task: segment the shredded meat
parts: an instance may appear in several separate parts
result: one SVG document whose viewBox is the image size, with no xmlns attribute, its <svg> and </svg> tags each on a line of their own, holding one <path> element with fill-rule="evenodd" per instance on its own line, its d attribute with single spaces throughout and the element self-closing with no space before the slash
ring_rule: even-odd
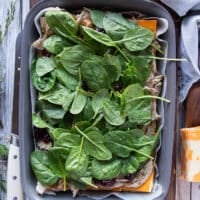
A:
<svg viewBox="0 0 200 200">
<path fill-rule="evenodd" d="M 34 41 L 32 45 L 34 45 L 32 46 L 39 50 L 44 50 L 43 44 L 46 38 L 47 38 L 51 35 L 53 34 L 48 25 L 46 22 L 45 17 L 40 17 L 40 21 L 41 33 L 42 34 L 38 40 Z"/>
<path fill-rule="evenodd" d="M 93 27 L 93 23 L 91 19 L 90 14 L 85 8 L 81 13 L 75 16 L 75 18 L 78 24 L 84 26 L 92 28 Z"/>
<path fill-rule="evenodd" d="M 39 181 L 37 184 L 36 188 L 36 192 L 41 195 L 48 194 L 55 195 L 55 192 L 63 191 L 64 185 L 63 186 L 63 181 L 61 180 L 59 180 L 58 183 L 55 184 L 51 186 L 46 186 L 42 185 Z"/>
<path fill-rule="evenodd" d="M 144 89 L 148 91 L 152 96 L 157 96 L 160 94 L 162 86 L 162 83 L 164 76 L 158 72 L 157 65 L 155 60 L 153 60 L 151 64 L 151 72 L 145 84 Z M 144 126 L 143 129 L 147 135 L 151 135 L 155 133 L 157 124 L 157 120 L 161 120 L 161 116 L 157 113 L 157 103 L 156 99 L 152 99 L 151 103 L 152 119 L 152 120 L 149 124 Z M 153 42 L 154 46 L 157 46 L 155 47 L 160 48 L 160 46 L 158 42 L 156 41 Z M 155 48 L 152 50 L 152 54 L 155 55 L 157 50 Z"/>
</svg>

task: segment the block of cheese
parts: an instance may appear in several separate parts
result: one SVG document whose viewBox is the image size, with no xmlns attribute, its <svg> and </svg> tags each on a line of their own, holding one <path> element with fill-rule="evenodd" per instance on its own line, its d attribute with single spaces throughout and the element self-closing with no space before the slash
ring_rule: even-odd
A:
<svg viewBox="0 0 200 200">
<path fill-rule="evenodd" d="M 181 136 L 181 159 L 182 175 L 186 181 L 195 182 L 200 182 L 200 126 L 196 126 L 198 127 L 187 128 L 183 128 L 180 130 Z"/>
</svg>

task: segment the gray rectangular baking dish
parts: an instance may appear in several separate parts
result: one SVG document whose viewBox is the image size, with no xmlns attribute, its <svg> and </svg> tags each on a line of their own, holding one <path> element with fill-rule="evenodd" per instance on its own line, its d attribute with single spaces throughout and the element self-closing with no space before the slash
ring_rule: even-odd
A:
<svg viewBox="0 0 200 200">
<path fill-rule="evenodd" d="M 54 200 L 56 199 L 61 200 L 72 199 L 71 193 L 69 192 L 57 194 L 57 196 L 47 196 L 41 197 L 35 192 L 36 180 L 30 167 L 29 161 L 30 155 L 34 148 L 34 143 L 32 131 L 31 106 L 30 88 L 29 65 L 30 61 L 29 60 L 30 49 L 32 42 L 38 38 L 38 33 L 34 24 L 34 18 L 42 9 L 50 7 L 58 7 L 65 8 L 69 10 L 75 10 L 80 9 L 83 7 L 89 7 L 98 9 L 105 8 L 105 7 L 115 11 L 121 10 L 129 10 L 138 11 L 146 14 L 151 17 L 159 17 L 167 19 L 169 24 L 169 27 L 167 32 L 161 36 L 161 38 L 168 41 L 168 57 L 176 57 L 175 34 L 174 22 L 167 10 L 157 3 L 146 0 L 83 0 L 85 1 L 77 0 L 50 0 L 46 1 L 43 1 L 34 7 L 29 13 L 26 19 L 24 29 L 22 35 L 22 39 L 21 62 L 20 83 L 19 108 L 19 126 L 20 140 L 21 172 L 23 188 L 25 199 L 36 200 L 43 200 L 41 199 Z M 166 73 L 167 81 L 166 98 L 172 102 L 164 105 L 165 112 L 164 121 L 165 119 L 165 124 L 162 130 L 162 136 L 161 140 L 162 145 L 159 151 L 157 161 L 158 169 L 159 173 L 158 182 L 162 187 L 162 194 L 156 199 L 165 199 L 169 186 L 170 182 L 172 159 L 174 136 L 175 114 L 176 84 L 176 62 L 167 62 Z M 77 197 L 78 200 L 87 199 L 86 197 Z M 118 199 L 112 196 L 106 199 Z"/>
</svg>

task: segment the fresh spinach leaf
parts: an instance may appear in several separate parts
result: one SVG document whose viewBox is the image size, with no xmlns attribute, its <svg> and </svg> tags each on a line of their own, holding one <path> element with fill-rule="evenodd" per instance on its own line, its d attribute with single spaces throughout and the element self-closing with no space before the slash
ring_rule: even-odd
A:
<svg viewBox="0 0 200 200">
<path fill-rule="evenodd" d="M 47 128 L 52 129 L 52 126 L 51 126 L 39 116 L 36 114 L 32 114 L 32 122 L 35 127 L 40 128 Z"/>
<path fill-rule="evenodd" d="M 132 99 L 136 97 L 141 97 L 145 95 L 145 94 L 141 85 L 139 84 L 131 84 L 126 88 L 122 94 L 122 102 L 125 102 L 125 112 L 127 113 L 129 121 L 132 123 L 139 124 L 137 125 L 149 123 L 150 122 L 152 118 L 151 103 L 151 99 L 139 99 L 134 101 L 130 101 L 130 99 Z"/>
<path fill-rule="evenodd" d="M 135 24 L 131 21 L 130 21 L 125 18 L 120 14 L 119 13 L 115 13 L 109 12 L 111 13 L 107 13 L 103 19 L 103 26 L 107 34 L 114 40 L 119 40 L 123 38 L 127 31 L 132 29 L 135 28 Z"/>
<path fill-rule="evenodd" d="M 48 152 L 44 151 L 33 151 L 31 155 L 31 163 L 32 169 L 34 173 L 37 178 L 38 181 L 44 185 L 52 185 L 56 183 L 59 179 L 59 176 L 55 174 L 52 168 L 51 163 L 49 159 Z"/>
<path fill-rule="evenodd" d="M 56 68 L 56 65 L 53 59 L 53 58 L 42 56 L 44 57 L 39 57 L 36 62 L 36 72 L 39 77 L 41 77 L 47 74 L 52 71 Z"/>
<path fill-rule="evenodd" d="M 73 180 L 75 179 L 70 179 L 69 181 L 70 185 L 77 189 L 82 190 L 86 190 L 88 187 L 89 186 L 81 181 L 79 180 L 81 179 Z"/>
<path fill-rule="evenodd" d="M 71 133 L 69 132 L 63 132 L 61 135 L 60 134 L 54 144 L 55 147 L 62 147 L 67 149 L 68 151 L 75 147 L 79 146 L 81 142 L 81 138 L 80 135 Z"/>
<path fill-rule="evenodd" d="M 134 83 L 138 83 L 144 86 L 146 81 L 149 76 L 151 71 L 151 67 L 148 60 L 149 59 L 144 56 L 132 56 L 131 61 L 131 62 L 127 64 L 127 68 L 121 73 L 123 74 L 122 77 L 123 84 L 126 86 Z"/>
<path fill-rule="evenodd" d="M 134 123 L 138 125 L 148 124 L 152 120 L 151 101 L 150 99 L 146 99 L 144 100 L 143 100 L 130 110 L 126 113 L 128 113 L 128 118 L 131 123 Z"/>
<path fill-rule="evenodd" d="M 96 130 L 93 130 L 89 128 L 86 129 L 88 130 L 84 132 L 82 131 L 77 127 L 75 127 L 79 134 L 81 134 L 85 139 L 84 146 L 85 152 L 99 160 L 110 160 L 112 157 L 112 155 L 110 151 L 104 146 L 103 141 L 103 137 L 99 131 L 95 129 Z"/>
<path fill-rule="evenodd" d="M 80 180 L 83 184 L 84 183 L 88 186 L 98 189 L 98 187 L 92 183 L 93 179 L 93 177 L 89 176 L 87 177 L 81 177 Z"/>
<path fill-rule="evenodd" d="M 81 144 L 79 147 L 74 147 L 71 151 L 66 161 L 65 166 L 66 170 L 68 174 L 72 179 L 79 180 L 80 177 L 84 176 L 85 172 L 86 173 L 88 166 L 89 160 L 88 156 L 84 151 L 83 147 L 83 143 L 84 139 L 82 139 Z"/>
<path fill-rule="evenodd" d="M 106 34 L 102 32 L 95 31 L 94 29 L 86 27 L 83 26 L 82 28 L 85 34 L 86 34 L 93 39 L 98 42 L 105 45 L 106 46 L 111 47 L 115 47 L 119 52 L 125 59 L 128 62 L 130 62 L 129 58 L 127 57 L 117 44 L 118 43 L 124 42 L 124 40 L 122 41 L 114 41 Z M 132 37 L 130 38 L 126 38 L 126 42 L 128 39 L 128 41 L 132 39 Z"/>
<path fill-rule="evenodd" d="M 121 176 L 125 176 L 129 174 L 133 174 L 133 173 L 137 172 L 137 171 L 139 167 L 140 166 L 138 161 L 136 157 L 133 155 L 129 156 L 128 158 L 122 159 L 121 160 L 122 165 L 121 168 L 120 174 Z M 147 159 L 146 156 L 145 159 Z"/>
<path fill-rule="evenodd" d="M 79 69 L 79 68 L 84 60 L 88 58 L 92 52 L 91 51 L 88 47 L 81 45 L 75 45 L 71 47 L 65 47 L 63 51 L 59 54 L 58 54 L 56 58 L 57 58 L 57 62 L 61 64 L 65 69 L 69 73 L 73 75 L 78 77 Z"/>
<path fill-rule="evenodd" d="M 39 96 L 39 100 L 44 100 L 56 105 L 61 105 L 64 110 L 67 111 L 69 108 L 74 98 L 75 94 L 75 93 L 70 91 L 70 90 L 58 83 L 51 89 L 51 90 L 45 93 L 40 93 Z"/>
<path fill-rule="evenodd" d="M 105 68 L 108 74 L 111 81 L 111 82 L 118 81 L 119 77 L 120 79 L 121 71 L 121 64 L 119 58 L 116 56 L 110 55 L 112 54 L 107 54 L 107 55 L 103 57 L 102 62 L 103 67 Z"/>
<path fill-rule="evenodd" d="M 75 92 L 75 95 L 70 109 L 70 113 L 73 114 L 79 114 L 84 108 L 87 102 L 87 97 L 78 90 L 78 91 Z"/>
<path fill-rule="evenodd" d="M 105 133 L 104 139 L 106 146 L 110 149 L 113 154 L 123 158 L 127 158 L 130 154 L 131 150 L 131 148 L 135 142 L 134 139 L 130 133 L 123 131 L 111 131 L 106 134 Z"/>
<path fill-rule="evenodd" d="M 110 124 L 114 126 L 118 126 L 122 125 L 125 121 L 125 117 L 126 116 L 122 115 L 120 107 L 118 103 L 114 101 L 110 100 L 106 100 L 105 102 L 104 100 L 103 107 L 103 112 L 105 120 Z"/>
<path fill-rule="evenodd" d="M 88 9 L 89 13 L 90 11 L 90 16 L 92 20 L 92 21 L 96 27 L 97 25 L 97 27 L 102 29 L 104 28 L 103 24 L 103 20 L 105 15 L 105 12 L 98 10 Z"/>
<path fill-rule="evenodd" d="M 126 48 L 130 51 L 136 52 L 134 51 L 140 51 L 145 49 L 153 42 L 154 36 L 153 32 L 150 30 L 149 29 L 138 26 L 135 27 L 135 28 L 128 31 L 123 38 L 124 44 Z"/>
<path fill-rule="evenodd" d="M 91 169 L 92 175 L 93 177 L 99 180 L 106 180 L 111 179 L 117 177 L 120 173 L 121 168 L 121 164 L 120 160 L 103 161 L 99 161 L 95 159 L 94 158 L 91 165 Z"/>
<path fill-rule="evenodd" d="M 43 45 L 45 49 L 49 52 L 53 54 L 58 54 L 62 51 L 64 47 L 71 46 L 72 46 L 72 43 L 68 41 L 62 37 L 57 35 L 53 35 L 49 37 L 45 40 Z"/>
<path fill-rule="evenodd" d="M 63 179 L 64 187 L 64 191 L 66 191 L 66 183 L 67 173 L 65 168 L 65 164 L 67 157 L 68 153 L 66 149 L 64 148 L 52 148 L 48 150 L 48 154 L 49 160 L 51 167 L 52 170 L 58 177 Z"/>
<path fill-rule="evenodd" d="M 155 137 L 153 136 L 143 136 L 145 135 L 136 136 L 132 133 L 135 133 L 131 131 L 111 131 L 106 134 L 105 133 L 104 139 L 106 146 L 110 149 L 113 154 L 123 158 L 127 158 L 131 154 L 129 153 L 134 152 L 140 155 L 144 156 L 148 158 L 151 158 L 151 155 L 147 154 L 145 152 L 139 151 L 146 146 L 152 147 L 154 145 L 155 141 Z"/>
<path fill-rule="evenodd" d="M 147 135 L 140 136 L 140 133 L 138 133 L 138 142 L 139 146 L 140 146 L 145 143 L 147 144 L 143 146 L 139 148 L 138 148 L 140 152 L 148 156 L 147 156 L 145 156 L 136 152 L 132 152 L 130 156 L 129 157 L 125 159 L 121 159 L 122 166 L 121 169 L 120 175 L 125 176 L 129 174 L 134 173 L 144 165 L 149 159 L 148 157 L 149 156 L 151 156 L 156 147 L 156 146 L 158 142 L 159 134 L 155 134 L 150 136 L 145 136 Z M 133 132 L 138 132 L 138 130 L 133 130 Z M 136 143 L 135 145 L 137 145 Z"/>
<path fill-rule="evenodd" d="M 78 26 L 75 20 L 72 15 L 68 12 L 67 11 L 55 10 L 50 10 L 45 13 L 45 18 L 48 25 L 51 29 L 55 33 L 59 35 L 62 33 L 65 35 L 76 35 L 76 34 L 78 30 Z"/>
<path fill-rule="evenodd" d="M 109 93 L 107 89 L 101 89 L 97 91 L 92 99 L 92 100 L 91 104 L 94 111 L 94 113 L 95 113 L 93 118 L 95 118 L 98 113 L 101 112 L 102 108 L 103 110 L 103 105 L 105 100 L 110 99 L 110 97 Z"/>
<path fill-rule="evenodd" d="M 92 60 L 86 60 L 82 63 L 81 68 L 81 72 L 82 76 L 86 83 L 89 88 L 94 91 L 97 91 L 102 88 L 110 88 L 110 80 L 107 72 L 104 68 L 100 62 L 95 62 Z"/>
<path fill-rule="evenodd" d="M 90 99 L 91 98 L 87 98 L 87 101 L 85 106 L 82 112 L 81 113 L 81 121 L 91 121 L 92 120 L 94 115 L 94 111 L 92 107 L 92 103 Z"/>
<path fill-rule="evenodd" d="M 102 32 L 95 31 L 94 29 L 86 27 L 83 26 L 82 28 L 85 33 L 90 37 L 96 41 L 98 41 L 98 42 L 110 47 L 114 47 L 116 46 L 112 39 L 106 34 Z"/>
<path fill-rule="evenodd" d="M 88 121 L 79 121 L 74 124 L 73 125 L 72 129 L 71 130 L 73 133 L 80 134 L 78 130 L 77 131 L 77 126 L 79 130 L 80 129 L 82 131 L 83 131 L 87 129 L 93 125 Z"/>
<path fill-rule="evenodd" d="M 84 40 L 93 52 L 95 54 L 100 56 L 104 56 L 106 54 L 110 52 L 113 52 L 114 50 L 114 48 L 112 47 L 107 46 L 101 43 L 100 43 L 89 36 L 84 32 L 82 30 L 82 33 Z"/>
<path fill-rule="evenodd" d="M 65 112 L 62 107 L 54 104 L 42 101 L 40 101 L 39 105 L 43 114 L 47 117 L 51 119 L 55 119 L 54 120 L 58 119 L 62 119 L 64 117 L 65 113 Z"/>
<path fill-rule="evenodd" d="M 33 62 L 31 68 L 31 76 L 32 82 L 34 86 L 38 91 L 42 92 L 46 92 L 50 90 L 55 84 L 56 80 L 55 72 L 53 71 L 49 73 L 48 74 L 41 77 L 37 75 L 36 71 L 36 67 L 35 62 Z"/>
<path fill-rule="evenodd" d="M 99 131 L 91 130 L 86 132 L 87 137 L 91 140 L 89 142 L 88 138 L 86 141 L 85 139 L 84 146 L 85 152 L 89 154 L 91 156 L 97 159 L 98 160 L 110 160 L 112 157 L 112 153 L 110 151 L 103 143 L 104 142 L 103 137 Z"/>
<path fill-rule="evenodd" d="M 62 128 L 54 128 L 52 131 L 52 135 L 54 140 L 56 141 L 62 133 L 66 133 L 70 132 L 70 130 Z"/>
<path fill-rule="evenodd" d="M 77 77 L 74 76 L 70 74 L 61 66 L 57 66 L 56 71 L 56 76 L 58 80 L 61 84 L 66 85 L 64 86 L 70 89 L 70 90 L 74 91 L 78 85 L 78 81 Z"/>
</svg>

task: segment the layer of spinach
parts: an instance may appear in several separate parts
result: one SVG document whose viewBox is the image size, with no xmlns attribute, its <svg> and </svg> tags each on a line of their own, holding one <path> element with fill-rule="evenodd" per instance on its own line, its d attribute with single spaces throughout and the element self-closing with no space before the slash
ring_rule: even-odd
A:
<svg viewBox="0 0 200 200">
<path fill-rule="evenodd" d="M 154 34 L 148 29 L 141 27 L 117 13 L 88 9 L 93 23 L 99 30 L 78 25 L 71 13 L 65 11 L 53 10 L 46 12 L 45 19 L 53 34 L 44 41 L 44 48 L 51 56 L 41 56 L 32 61 L 31 72 L 32 83 L 38 93 L 38 101 L 36 105 L 36 112 L 32 117 L 33 125 L 38 128 L 47 130 L 53 141 L 53 146 L 47 151 L 37 150 L 31 154 L 31 165 L 38 181 L 45 185 L 52 185 L 62 179 L 66 190 L 66 181 L 82 189 L 88 186 L 96 187 L 93 183 L 93 179 L 106 180 L 135 173 L 150 159 L 152 159 L 160 134 L 145 135 L 141 128 L 151 122 L 151 96 L 142 89 L 151 71 L 151 62 L 149 55 L 154 38 Z"/>
</svg>

